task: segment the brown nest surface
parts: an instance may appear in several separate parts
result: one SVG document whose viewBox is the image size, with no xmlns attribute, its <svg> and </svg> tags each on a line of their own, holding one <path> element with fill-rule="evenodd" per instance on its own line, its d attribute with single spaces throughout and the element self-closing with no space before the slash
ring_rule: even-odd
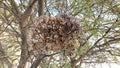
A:
<svg viewBox="0 0 120 68">
<path fill-rule="evenodd" d="M 38 54 L 47 54 L 52 51 L 52 52 L 56 52 L 61 51 L 66 55 L 68 56 L 72 56 L 74 52 L 76 46 L 76 42 L 79 30 L 80 30 L 80 27 L 79 22 L 77 22 L 76 18 L 72 17 L 73 16 L 64 15 L 60 15 L 58 16 L 53 17 L 45 16 L 41 16 L 40 18 L 36 19 L 34 24 L 30 27 L 31 35 L 31 40 L 33 44 L 32 47 L 33 51 L 37 53 Z"/>
</svg>

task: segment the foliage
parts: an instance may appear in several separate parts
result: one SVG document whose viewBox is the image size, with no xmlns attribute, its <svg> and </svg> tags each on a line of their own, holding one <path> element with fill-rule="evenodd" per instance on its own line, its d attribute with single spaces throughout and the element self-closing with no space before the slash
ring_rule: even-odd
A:
<svg viewBox="0 0 120 68">
<path fill-rule="evenodd" d="M 73 58 L 66 56 L 62 53 L 56 54 L 51 54 L 42 59 L 41 64 L 40 62 L 39 67 L 46 68 L 78 68 L 76 67 L 80 68 L 81 65 L 85 63 L 90 63 L 88 64 L 97 63 L 104 63 L 102 62 L 111 63 L 119 63 L 120 49 L 119 47 L 120 41 L 120 1 L 118 0 L 70 0 L 44 0 L 45 4 L 44 11 L 44 15 L 51 16 L 53 16 L 63 14 L 67 14 L 73 16 L 79 20 L 79 24 L 80 24 L 82 28 L 79 33 L 78 35 L 79 39 L 77 41 L 79 42 L 75 50 L 75 57 Z M 29 36 L 27 32 L 28 28 L 32 25 L 38 16 L 37 13 L 39 9 L 38 9 L 36 0 L 1 0 L 0 3 L 0 52 L 0 68 L 10 68 L 14 67 L 25 68 L 26 66 L 30 67 L 29 63 L 30 64 L 33 64 L 36 58 L 37 57 L 30 56 L 28 55 L 33 53 L 29 52 L 28 54 L 28 47 L 29 49 L 27 42 L 28 36 Z M 19 67 L 22 66 L 24 67 Z"/>
</svg>

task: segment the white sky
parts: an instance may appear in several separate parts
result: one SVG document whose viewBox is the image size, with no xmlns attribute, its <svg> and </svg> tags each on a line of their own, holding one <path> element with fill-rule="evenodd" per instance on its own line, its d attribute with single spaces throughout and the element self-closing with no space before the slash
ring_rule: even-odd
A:
<svg viewBox="0 0 120 68">
<path fill-rule="evenodd" d="M 120 63 L 116 64 L 117 63 L 100 63 L 98 64 L 83 64 L 83 68 L 120 68 Z"/>
</svg>

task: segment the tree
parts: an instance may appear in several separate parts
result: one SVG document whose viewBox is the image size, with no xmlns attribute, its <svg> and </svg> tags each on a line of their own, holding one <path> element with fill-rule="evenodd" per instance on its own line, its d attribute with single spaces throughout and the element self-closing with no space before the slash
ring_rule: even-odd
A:
<svg viewBox="0 0 120 68">
<path fill-rule="evenodd" d="M 120 52 L 119 46 L 120 36 L 120 23 L 119 25 L 120 17 L 120 12 L 119 8 L 120 5 L 118 0 L 89 0 L 91 1 L 83 0 L 21 0 L 17 1 L 13 0 L 1 0 L 0 3 L 0 54 L 0 67 L 2 68 L 6 68 L 6 65 L 10 68 L 10 67 L 27 68 L 29 67 L 34 68 L 40 67 L 45 68 L 51 68 L 49 67 L 58 68 L 77 68 L 81 67 L 81 64 L 86 63 L 90 63 L 88 64 L 95 63 L 104 63 L 102 62 L 111 63 L 118 63 L 120 60 L 118 59 Z M 29 30 L 30 26 L 34 24 L 39 16 L 43 16 L 45 19 L 44 14 L 48 17 L 52 18 L 51 16 L 55 17 L 56 15 L 58 16 L 61 14 L 67 14 L 68 16 L 72 16 L 76 19 L 79 20 L 79 25 L 80 23 L 81 27 L 77 36 L 78 37 L 77 42 L 75 49 L 75 57 L 72 58 L 68 56 L 65 56 L 62 52 L 58 53 L 50 53 L 47 55 L 41 55 L 34 56 L 30 49 L 32 44 L 28 43 L 29 37 Z M 3 65 L 3 61 L 5 61 L 4 63 Z M 17 65 L 17 66 L 14 65 L 18 64 Z"/>
</svg>

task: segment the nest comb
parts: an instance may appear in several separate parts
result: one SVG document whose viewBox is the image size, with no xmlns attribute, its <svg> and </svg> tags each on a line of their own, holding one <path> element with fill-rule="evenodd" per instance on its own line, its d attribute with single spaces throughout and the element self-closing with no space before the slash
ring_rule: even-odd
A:
<svg viewBox="0 0 120 68">
<path fill-rule="evenodd" d="M 30 27 L 31 32 L 32 32 L 31 36 L 31 40 L 33 44 L 32 46 L 33 50 L 34 51 L 38 53 L 39 54 L 46 54 L 51 51 L 55 52 L 62 51 L 63 51 L 65 55 L 69 56 L 73 55 L 73 54 L 75 47 L 76 42 L 77 34 L 78 33 L 80 29 L 80 25 L 78 23 L 75 18 L 67 15 L 60 15 L 55 17 L 43 16 L 39 17 L 41 18 L 36 19 L 34 24 Z"/>
</svg>

